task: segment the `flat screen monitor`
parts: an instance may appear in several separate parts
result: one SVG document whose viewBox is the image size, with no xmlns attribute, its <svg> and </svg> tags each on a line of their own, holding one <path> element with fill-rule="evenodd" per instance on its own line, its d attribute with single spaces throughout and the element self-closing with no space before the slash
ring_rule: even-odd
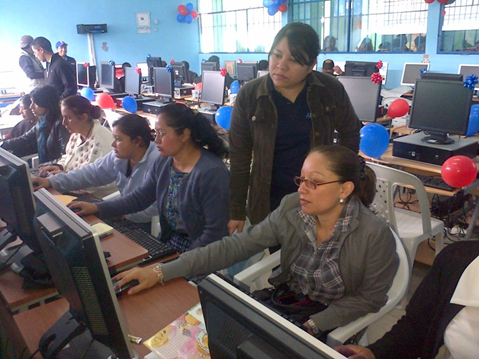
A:
<svg viewBox="0 0 479 359">
<path fill-rule="evenodd" d="M 161 57 L 156 57 L 148 56 L 146 59 L 148 71 L 146 75 L 142 73 L 142 75 L 143 77 L 148 76 L 148 82 L 151 86 L 153 83 L 153 70 L 151 70 L 155 67 L 162 67 L 162 61 Z"/>
<path fill-rule="evenodd" d="M 237 63 L 237 77 L 238 81 L 245 82 L 255 79 L 257 75 L 258 70 L 257 69 L 257 63 L 255 62 L 247 63 L 249 62 L 245 62 L 241 63 Z"/>
<path fill-rule="evenodd" d="M 475 75 L 479 77 L 479 65 L 464 64 L 460 64 L 459 67 L 458 73 L 463 75 L 463 79 L 467 79 L 467 77 L 471 75 Z M 475 90 L 479 90 L 479 83 L 475 85 Z"/>
<path fill-rule="evenodd" d="M 111 63 L 108 62 L 101 62 L 100 67 L 100 86 L 101 88 L 110 89 L 114 89 L 115 85 L 115 66 L 109 64 Z"/>
<path fill-rule="evenodd" d="M 130 95 L 136 95 L 140 94 L 141 80 L 141 74 L 140 74 L 135 70 L 137 69 L 132 67 L 128 67 L 124 69 L 125 73 L 125 92 Z"/>
<path fill-rule="evenodd" d="M 153 68 L 154 78 L 154 90 L 156 95 L 165 98 L 167 103 L 173 101 L 174 95 L 174 75 L 173 70 L 168 71 L 166 67 Z"/>
<path fill-rule="evenodd" d="M 437 80 L 456 81 L 463 81 L 463 75 L 461 74 L 441 73 L 429 72 L 425 72 L 421 74 L 421 79 Z"/>
<path fill-rule="evenodd" d="M 187 79 L 188 79 L 187 72 L 185 65 L 183 62 L 175 62 L 170 64 L 171 69 L 173 74 L 174 74 L 174 78 L 175 86 L 179 87 L 184 83 L 188 82 Z"/>
<path fill-rule="evenodd" d="M 147 82 L 148 80 L 148 72 L 149 74 L 148 68 L 148 64 L 145 62 L 140 62 L 136 63 L 136 68 L 139 68 L 141 72 L 142 78 L 142 82 Z"/>
<path fill-rule="evenodd" d="M 202 62 L 201 65 L 201 71 L 202 73 L 205 71 L 219 71 L 219 67 L 217 63 L 215 62 Z"/>
<path fill-rule="evenodd" d="M 225 62 L 224 60 L 225 67 L 227 71 L 230 75 L 230 76 L 235 77 L 236 75 L 236 61 L 232 60 L 226 60 Z"/>
<path fill-rule="evenodd" d="M 224 104 L 225 94 L 225 77 L 218 71 L 204 71 L 203 73 L 201 97 L 200 101 L 210 105 L 210 110 L 216 110 Z"/>
<path fill-rule="evenodd" d="M 401 81 L 401 85 L 405 85 L 414 86 L 417 80 L 421 78 L 421 70 L 429 71 L 429 63 L 405 63 L 403 69 L 402 77 Z"/>
<path fill-rule="evenodd" d="M 465 135 L 467 131 L 473 92 L 465 87 L 461 81 L 416 80 L 411 111 L 409 127 L 426 131 L 429 135 L 424 140 L 430 143 L 443 144 L 453 143 L 455 141 L 446 135 L 450 134 Z"/>
<path fill-rule="evenodd" d="M 313 358 L 322 359 L 346 359 L 342 355 L 260 303 L 214 274 L 209 276 L 198 285 L 200 300 L 208 334 L 208 346 L 212 358 L 223 358 L 227 359 L 242 358 L 283 359 L 287 358 L 302 359 L 309 359 Z"/>
<path fill-rule="evenodd" d="M 2 250 L 6 245 L 15 240 L 17 236 L 36 253 L 41 250 L 38 243 L 32 220 L 35 210 L 35 204 L 33 198 L 32 185 L 27 163 L 4 149 L 0 148 L 0 219 L 6 224 L 6 228 L 0 231 L 0 250 Z"/>
<path fill-rule="evenodd" d="M 94 89 L 96 80 L 96 66 L 92 66 L 88 65 L 86 66 L 82 63 L 77 62 L 76 66 L 77 84 L 78 86 L 87 87 Z"/>
<path fill-rule="evenodd" d="M 269 74 L 269 71 L 265 70 L 259 70 L 257 74 L 257 76 L 258 78 L 266 75 Z"/>
<path fill-rule="evenodd" d="M 55 198 L 45 188 L 34 193 L 37 204 L 34 220 L 34 226 L 48 266 L 57 289 L 71 305 L 69 311 L 46 332 L 40 343 L 42 357 L 54 357 L 60 351 L 63 358 L 80 358 L 86 350 L 86 357 L 99 358 L 106 358 L 114 353 L 118 358 L 134 358 L 135 354 L 130 345 L 121 313 L 97 233 L 83 220 Z M 52 336 L 58 338 L 49 347 L 43 348 L 42 343 Z M 67 343 L 71 345 L 62 350 Z"/>
<path fill-rule="evenodd" d="M 352 61 L 346 61 L 345 64 L 344 76 L 370 77 L 374 73 L 380 71 L 377 67 L 377 62 L 372 62 Z"/>
<path fill-rule="evenodd" d="M 366 77 L 344 76 L 339 76 L 338 79 L 343 85 L 348 95 L 354 109 L 360 121 L 375 122 L 377 118 L 377 112 L 380 100 L 381 84 L 373 83 L 370 78 Z"/>
</svg>

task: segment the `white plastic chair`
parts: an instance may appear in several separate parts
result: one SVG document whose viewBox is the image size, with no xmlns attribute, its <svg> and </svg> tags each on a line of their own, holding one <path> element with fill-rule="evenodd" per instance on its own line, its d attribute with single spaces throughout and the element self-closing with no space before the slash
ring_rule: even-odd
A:
<svg viewBox="0 0 479 359">
<path fill-rule="evenodd" d="M 370 313 L 342 327 L 337 328 L 328 334 L 327 340 L 327 344 L 332 347 L 342 344 L 357 333 L 379 319 L 393 309 L 402 299 L 405 295 L 409 286 L 409 282 L 410 274 L 409 269 L 408 256 L 401 240 L 395 232 L 391 230 L 394 236 L 396 243 L 396 250 L 399 260 L 399 266 L 393 281 L 392 285 L 387 294 L 388 299 L 385 305 L 376 313 Z M 238 274 L 234 278 L 235 283 L 244 288 L 250 288 L 256 279 L 267 273 L 280 264 L 280 251 L 278 251 L 267 257 Z M 366 331 L 359 342 L 362 345 L 368 345 Z"/>
<path fill-rule="evenodd" d="M 386 166 L 372 163 L 367 164 L 375 172 L 377 179 L 377 193 L 373 205 L 374 209 L 378 211 L 378 215 L 386 219 L 395 232 L 400 236 L 406 248 L 409 259 L 410 269 L 411 274 L 415 258 L 417 249 L 420 243 L 428 239 L 435 237 L 435 247 L 436 255 L 443 249 L 444 243 L 444 224 L 441 220 L 431 217 L 429 200 L 423 184 L 417 177 L 412 174 Z M 394 207 L 394 192 L 396 188 L 402 186 L 415 189 L 420 209 L 420 213 L 404 209 Z"/>
</svg>

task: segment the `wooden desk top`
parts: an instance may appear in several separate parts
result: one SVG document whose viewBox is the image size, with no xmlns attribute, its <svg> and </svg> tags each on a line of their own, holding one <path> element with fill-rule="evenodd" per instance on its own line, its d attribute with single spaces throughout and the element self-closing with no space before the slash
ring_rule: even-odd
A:
<svg viewBox="0 0 479 359">
<path fill-rule="evenodd" d="M 199 302 L 199 296 L 196 288 L 188 283 L 183 279 L 177 279 L 168 282 L 163 286 L 158 285 L 135 295 L 125 295 L 119 298 L 119 302 L 127 328 L 129 334 L 142 337 L 144 342 L 189 309 Z M 59 319 L 69 308 L 68 302 L 63 298 L 22 313 L 16 314 L 14 318 L 31 352 L 35 350 L 43 333 Z M 141 358 L 151 351 L 142 344 L 132 344 L 132 347 Z M 39 354 L 34 358 L 40 358 Z"/>
</svg>

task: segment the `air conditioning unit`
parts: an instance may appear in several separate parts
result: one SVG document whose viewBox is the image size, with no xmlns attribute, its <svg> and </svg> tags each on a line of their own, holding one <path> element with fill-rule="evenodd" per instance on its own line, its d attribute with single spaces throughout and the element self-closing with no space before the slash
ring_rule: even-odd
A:
<svg viewBox="0 0 479 359">
<path fill-rule="evenodd" d="M 106 33 L 107 31 L 107 24 L 77 24 L 77 32 L 78 34 L 97 33 Z"/>
</svg>

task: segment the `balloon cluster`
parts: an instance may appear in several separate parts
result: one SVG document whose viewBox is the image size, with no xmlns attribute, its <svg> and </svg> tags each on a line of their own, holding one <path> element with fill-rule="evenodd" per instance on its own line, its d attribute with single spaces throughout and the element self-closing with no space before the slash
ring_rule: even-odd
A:
<svg viewBox="0 0 479 359">
<path fill-rule="evenodd" d="M 464 80 L 464 87 L 468 88 L 469 90 L 474 91 L 475 86 L 478 82 L 478 76 L 477 76 L 473 74 L 471 75 L 466 77 L 466 80 Z"/>
<path fill-rule="evenodd" d="M 453 187 L 460 188 L 470 185 L 476 178 L 477 174 L 477 168 L 475 162 L 471 158 L 461 155 L 457 155 L 450 158 L 445 161 L 441 168 L 441 176 L 444 181 L 448 184 Z"/>
<path fill-rule="evenodd" d="M 177 16 L 177 21 L 181 23 L 184 22 L 191 24 L 195 18 L 196 19 L 198 17 L 198 13 L 195 9 L 194 11 L 194 5 L 191 3 L 189 3 L 185 5 L 179 5 L 178 8 L 179 13 Z"/>
<path fill-rule="evenodd" d="M 387 149 L 389 145 L 389 134 L 387 130 L 384 126 L 375 123 L 371 123 L 363 127 L 360 131 L 360 150 L 366 155 L 373 158 L 380 158 L 384 154 Z"/>
<path fill-rule="evenodd" d="M 267 8 L 268 9 L 268 13 L 270 16 L 274 16 L 278 11 L 282 13 L 286 12 L 287 10 L 287 5 L 286 0 L 263 0 L 263 6 Z"/>
</svg>

